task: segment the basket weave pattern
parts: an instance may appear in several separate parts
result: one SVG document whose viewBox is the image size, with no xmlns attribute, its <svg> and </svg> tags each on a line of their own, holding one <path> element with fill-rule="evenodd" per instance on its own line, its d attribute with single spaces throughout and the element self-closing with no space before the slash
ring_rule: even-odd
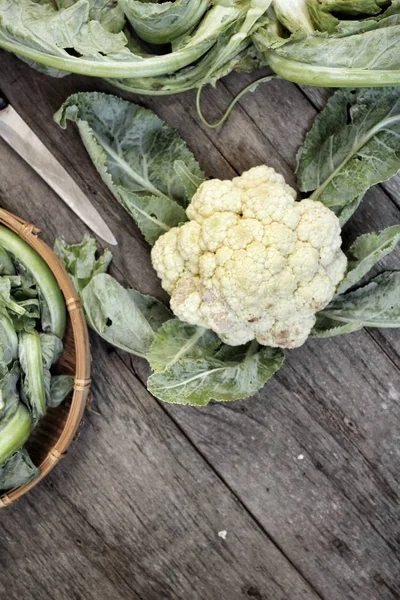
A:
<svg viewBox="0 0 400 600">
<path fill-rule="evenodd" d="M 35 226 L 0 208 L 0 222 L 16 233 L 30 245 L 42 258 L 47 264 L 56 278 L 65 299 L 68 315 L 66 333 L 64 339 L 64 351 L 55 368 L 61 373 L 67 373 L 75 376 L 73 392 L 70 398 L 56 408 L 50 408 L 30 438 L 27 447 L 33 461 L 40 469 L 40 475 L 27 484 L 0 496 L 0 508 L 9 505 L 34 487 L 54 466 L 64 455 L 68 447 L 75 436 L 83 415 L 88 400 L 90 385 L 90 352 L 87 327 L 79 298 L 72 282 L 59 259 L 53 252 L 38 236 L 40 232 Z"/>
</svg>

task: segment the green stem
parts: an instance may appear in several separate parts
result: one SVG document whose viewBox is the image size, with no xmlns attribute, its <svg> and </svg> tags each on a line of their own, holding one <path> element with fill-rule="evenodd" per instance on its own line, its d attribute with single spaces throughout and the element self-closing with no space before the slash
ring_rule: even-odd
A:
<svg viewBox="0 0 400 600">
<path fill-rule="evenodd" d="M 125 60 L 117 60 L 104 56 L 99 60 L 82 57 L 72 57 L 62 50 L 58 56 L 40 51 L 12 39 L 7 39 L 5 30 L 0 32 L 0 47 L 11 52 L 29 59 L 45 66 L 78 74 L 93 76 L 118 78 L 147 77 L 162 75 L 175 72 L 193 63 L 206 53 L 215 43 L 218 38 L 235 20 L 241 11 L 233 7 L 216 5 L 211 8 L 202 20 L 200 26 L 184 47 L 168 54 L 151 56 L 150 58 L 144 58 L 131 53 L 131 60 L 129 53 L 124 54 Z"/>
<path fill-rule="evenodd" d="M 20 352 L 23 351 L 23 356 L 20 354 L 20 358 L 21 366 L 24 372 L 25 380 L 25 391 L 28 396 L 29 402 L 32 408 L 35 419 L 44 416 L 46 409 L 46 400 L 43 370 L 43 364 L 40 337 L 36 331 L 24 332 L 20 335 Z"/>
<path fill-rule="evenodd" d="M 9 458 L 25 444 L 30 434 L 32 427 L 32 420 L 28 410 L 21 402 L 10 418 L 5 418 L 0 424 L 0 466 L 4 464 Z"/>
<path fill-rule="evenodd" d="M 265 82 L 268 82 L 274 79 L 280 79 L 275 75 L 270 75 L 261 78 L 249 84 L 238 93 L 231 102 L 226 110 L 220 120 L 215 123 L 208 122 L 203 113 L 201 107 L 201 94 L 202 88 L 199 88 L 196 95 L 196 106 L 198 115 L 202 123 L 209 128 L 214 129 L 218 128 L 224 123 L 235 106 L 240 100 L 243 96 L 249 92 L 254 92 L 258 85 Z"/>
<path fill-rule="evenodd" d="M 201 112 L 201 94 L 204 86 L 212 76 L 220 67 L 226 61 L 235 53 L 237 47 L 249 36 L 252 29 L 256 23 L 265 13 L 271 4 L 273 0 L 258 0 L 251 8 L 244 11 L 244 20 L 238 31 L 230 38 L 224 49 L 214 64 L 204 78 L 202 83 L 199 88 L 196 95 L 196 105 L 199 116 L 204 125 L 213 128 L 217 127 L 224 122 L 237 101 L 234 98 L 233 105 L 229 106 L 225 114 L 219 122 L 213 125 L 208 123 Z"/>
<path fill-rule="evenodd" d="M 32 274 L 48 306 L 50 312 L 52 332 L 59 337 L 62 338 L 64 334 L 66 319 L 66 312 L 64 299 L 56 280 L 50 269 L 39 255 L 24 241 L 16 234 L 7 228 L 0 225 L 0 245 L 7 251 L 16 257 Z"/>
<path fill-rule="evenodd" d="M 342 68 L 324 67 L 320 65 L 313 65 L 279 56 L 275 51 L 272 50 L 267 53 L 267 61 L 270 68 L 278 75 L 284 79 L 300 84 L 322 87 L 383 87 L 400 85 L 400 70 L 370 70 L 354 68 Z"/>
</svg>

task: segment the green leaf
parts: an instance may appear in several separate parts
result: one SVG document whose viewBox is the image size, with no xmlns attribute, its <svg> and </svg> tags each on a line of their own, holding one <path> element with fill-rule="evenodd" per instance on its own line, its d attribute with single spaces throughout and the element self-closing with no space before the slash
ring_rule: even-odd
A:
<svg viewBox="0 0 400 600">
<path fill-rule="evenodd" d="M 129 295 L 133 300 L 138 309 L 144 314 L 151 328 L 156 331 L 167 321 L 173 317 L 171 311 L 162 303 L 150 295 L 144 295 L 133 289 L 128 289 L 127 291 Z"/>
<path fill-rule="evenodd" d="M 3 310 L 7 309 L 16 314 L 17 315 L 22 315 L 25 313 L 25 309 L 18 304 L 13 298 L 11 294 L 11 290 L 14 283 L 18 283 L 9 276 L 2 276 L 0 279 L 0 306 Z"/>
<path fill-rule="evenodd" d="M 68 244 L 61 238 L 57 238 L 54 245 L 54 251 L 64 264 L 67 271 L 74 283 L 76 290 L 80 293 L 88 284 L 95 275 L 106 272 L 112 259 L 112 252 L 107 248 L 100 257 L 96 259 L 97 247 L 97 243 L 95 239 L 90 237 L 85 237 L 81 243 L 75 244 Z"/>
<path fill-rule="evenodd" d="M 325 317 L 337 322 L 362 327 L 400 327 L 400 272 L 385 272 L 376 277 L 368 284 L 356 290 L 337 297 L 318 315 Z"/>
<path fill-rule="evenodd" d="M 124 289 L 117 281 L 107 274 L 101 274 L 94 277 L 81 293 L 85 312 L 90 327 L 108 342 L 116 347 L 136 355 L 145 357 L 154 337 L 154 329 L 155 323 L 162 321 L 163 308 L 161 304 L 147 296 L 143 297 L 137 303 L 139 293 Z M 164 311 L 165 318 L 169 318 L 169 311 Z"/>
<path fill-rule="evenodd" d="M 14 264 L 7 252 L 1 247 L 0 248 L 0 275 L 15 275 L 16 273 L 15 269 Z"/>
<path fill-rule="evenodd" d="M 72 48 L 76 52 L 88 57 L 93 61 L 99 61 L 103 62 L 108 54 L 117 54 L 125 50 L 126 38 L 122 32 L 112 33 L 106 29 L 97 21 L 90 20 L 89 7 L 87 0 L 80 0 L 65 8 L 57 10 L 49 2 L 39 3 L 28 0 L 0 0 L 0 45 L 12 45 L 17 52 L 19 48 L 23 56 L 32 61 L 36 61 L 52 68 L 63 69 L 64 63 L 72 60 L 68 50 Z"/>
<path fill-rule="evenodd" d="M 22 449 L 17 452 L 4 464 L 0 467 L 0 490 L 7 490 L 19 487 L 27 483 L 39 475 L 40 471 L 33 463 L 29 455 L 25 449 Z"/>
<path fill-rule="evenodd" d="M 157 371 L 149 377 L 147 384 L 149 391 L 158 398 L 166 402 L 181 404 L 206 405 L 212 399 L 219 401 L 237 400 L 251 396 L 265 384 L 283 364 L 284 356 L 283 351 L 260 346 L 255 342 L 239 347 L 231 347 L 224 345 L 214 333 L 209 330 L 191 326 L 174 319 L 166 323 L 157 333 L 148 355 L 149 362 Z"/>
<path fill-rule="evenodd" d="M 106 0 L 88 0 L 89 10 L 89 19 L 93 21 L 99 21 L 104 28 L 104 29 L 113 33 L 119 33 L 124 28 L 125 22 L 125 17 L 119 1 L 118 4 L 114 1 Z M 74 4 L 76 4 L 78 0 L 56 0 L 56 4 L 58 8 L 68 8 Z"/>
<path fill-rule="evenodd" d="M 187 203 L 189 203 L 200 185 L 204 182 L 205 179 L 202 173 L 201 174 L 197 174 L 191 171 L 184 162 L 183 160 L 176 160 L 174 164 L 174 169 L 180 180 L 185 190 Z"/>
<path fill-rule="evenodd" d="M 30 0 L 0 0 L 0 47 L 16 54 L 33 63 L 38 63 L 57 74 L 58 70 L 103 77 L 141 77 L 162 75 L 174 72 L 191 64 L 200 58 L 215 44 L 219 37 L 235 22 L 245 21 L 248 10 L 247 2 L 234 3 L 224 6 L 217 4 L 206 13 L 199 26 L 195 30 L 176 51 L 144 58 L 130 51 L 127 38 L 119 28 L 113 18 L 108 22 L 100 16 L 101 21 L 92 20 L 94 2 L 86 0 L 79 0 L 70 6 L 58 9 L 50 2 L 34 2 Z"/>
<path fill-rule="evenodd" d="M 6 371 L 9 364 L 18 357 L 18 338 L 11 319 L 5 312 L 0 312 L 0 372 Z"/>
<path fill-rule="evenodd" d="M 34 425 L 46 413 L 46 394 L 44 374 L 44 368 L 41 349 L 41 338 L 36 330 L 31 332 L 22 332 L 19 336 L 19 358 L 21 369 L 21 396 L 23 400 L 29 408 L 33 419 Z"/>
<path fill-rule="evenodd" d="M 113 84 L 124 90 L 132 93 L 156 95 L 166 95 L 183 92 L 210 83 L 214 85 L 216 81 L 233 71 L 251 71 L 261 67 L 261 63 L 258 59 L 253 45 L 249 37 L 242 40 L 230 55 L 217 70 L 212 70 L 231 36 L 231 31 L 229 30 L 222 34 L 212 48 L 199 60 L 187 67 L 176 72 L 154 77 L 139 77 L 108 80 Z"/>
<path fill-rule="evenodd" d="M 118 198 L 122 205 L 134 220 L 148 243 L 152 246 L 159 237 L 180 223 L 187 220 L 186 214 L 183 208 L 176 202 L 165 197 L 149 196 L 140 195 L 134 192 L 130 192 L 121 187 L 117 188 Z"/>
<path fill-rule="evenodd" d="M 285 79 L 307 85 L 334 87 L 382 87 L 400 85 L 400 56 L 397 50 L 400 38 L 400 13 L 396 12 L 381 19 L 348 22 L 344 20 L 337 26 L 337 30 L 332 34 L 317 32 L 310 34 L 299 32 L 292 35 L 289 39 L 272 35 L 266 27 L 259 28 L 252 37 L 260 56 L 276 74 Z M 323 27 L 332 32 L 331 26 L 325 23 Z"/>
<path fill-rule="evenodd" d="M 55 116 L 55 120 L 64 128 L 68 119 L 77 123 L 84 144 L 102 178 L 116 197 L 134 218 L 143 233 L 150 243 L 167 230 L 185 220 L 186 216 L 183 209 L 189 201 L 186 182 L 190 175 L 196 180 L 203 180 L 204 177 L 196 161 L 177 131 L 168 126 L 151 111 L 111 95 L 96 93 L 81 93 L 72 96 L 67 100 Z M 175 171 L 175 161 L 182 161 L 186 169 L 185 183 L 181 179 L 181 174 Z"/>
<path fill-rule="evenodd" d="M 52 377 L 51 376 L 49 395 L 47 399 L 47 405 L 50 407 L 56 407 L 60 405 L 70 393 L 72 391 L 74 382 L 74 377 L 69 375 L 56 375 Z"/>
<path fill-rule="evenodd" d="M 311 335 L 312 337 L 325 338 L 351 333 L 359 330 L 363 328 L 363 324 L 358 322 L 350 323 L 341 323 L 325 316 L 321 313 L 316 315 L 316 322 L 312 330 Z"/>
<path fill-rule="evenodd" d="M 333 33 L 336 29 L 339 23 L 339 19 L 330 13 L 325 11 L 318 0 L 307 0 L 307 6 L 312 20 L 315 26 L 319 31 L 323 31 Z"/>
<path fill-rule="evenodd" d="M 110 343 L 131 353 L 143 356 L 153 339 L 154 333 L 165 321 L 171 318 L 171 313 L 162 303 L 150 296 L 141 294 L 135 290 L 123 288 L 115 279 L 105 273 L 112 258 L 111 252 L 107 250 L 96 260 L 97 243 L 94 238 L 86 238 L 81 244 L 69 245 L 59 237 L 55 243 L 55 251 L 65 265 L 67 271 L 72 278 L 80 295 L 88 323 L 93 330 Z"/>
<path fill-rule="evenodd" d="M 313 25 L 307 5 L 306 0 L 272 0 L 272 4 L 277 18 L 290 32 L 301 31 L 312 33 L 314 29 Z"/>
<path fill-rule="evenodd" d="M 379 233 L 372 233 L 361 235 L 353 244 L 349 249 L 348 258 L 348 271 L 345 277 L 340 284 L 337 290 L 337 294 L 342 294 L 357 283 L 375 264 L 385 256 L 394 250 L 400 240 L 400 225 L 396 225 L 386 229 Z"/>
<path fill-rule="evenodd" d="M 152 369 L 157 372 L 162 371 L 170 367 L 182 358 L 191 359 L 196 359 L 201 358 L 208 353 L 212 354 L 221 347 L 222 343 L 216 334 L 210 330 L 195 326 L 189 325 L 175 318 L 166 322 L 159 330 L 148 352 L 146 357 Z"/>
<path fill-rule="evenodd" d="M 55 364 L 60 357 L 62 353 L 63 349 L 63 345 L 61 340 L 56 336 L 52 334 L 42 333 L 39 334 L 43 368 L 49 370 L 53 364 Z"/>
<path fill-rule="evenodd" d="M 4 418 L 6 414 L 13 414 L 15 411 L 20 401 L 17 387 L 19 383 L 20 371 L 18 361 L 15 361 L 9 370 L 5 370 L 0 379 L 0 421 Z"/>
<path fill-rule="evenodd" d="M 339 213 L 351 204 L 356 207 L 359 198 L 372 186 L 393 176 L 400 168 L 400 88 L 382 89 L 340 90 L 330 98 L 326 107 L 317 117 L 298 155 L 298 185 L 302 191 L 313 191 L 311 198 L 322 202 Z"/>
<path fill-rule="evenodd" d="M 172 2 L 163 2 L 159 4 L 151 1 L 127 0 L 119 0 L 119 4 L 127 17 L 138 36 L 142 39 L 153 44 L 164 44 L 169 43 L 188 32 L 199 23 L 205 12 L 211 5 L 210 0 L 176 0 Z"/>
<path fill-rule="evenodd" d="M 22 402 L 19 402 L 12 410 L 8 410 L 6 414 L 0 422 L 0 465 L 2 465 L 16 452 L 21 449 L 27 440 L 32 429 L 32 419 L 28 409 Z"/>
<path fill-rule="evenodd" d="M 321 9 L 326 12 L 333 12 L 341 14 L 348 17 L 359 15 L 374 15 L 380 12 L 382 6 L 388 3 L 387 0 L 317 0 L 318 3 Z"/>
</svg>

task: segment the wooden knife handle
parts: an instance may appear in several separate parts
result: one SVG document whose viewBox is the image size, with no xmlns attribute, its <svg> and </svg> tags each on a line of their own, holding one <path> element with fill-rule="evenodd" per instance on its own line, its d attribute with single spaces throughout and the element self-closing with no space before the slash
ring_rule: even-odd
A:
<svg viewBox="0 0 400 600">
<path fill-rule="evenodd" d="M 0 111 L 6 109 L 9 104 L 9 102 L 7 98 L 0 88 Z"/>
</svg>

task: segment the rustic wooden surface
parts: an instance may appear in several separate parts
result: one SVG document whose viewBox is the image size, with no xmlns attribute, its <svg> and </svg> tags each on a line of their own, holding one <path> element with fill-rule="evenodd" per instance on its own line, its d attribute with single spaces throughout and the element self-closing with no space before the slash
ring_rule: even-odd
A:
<svg viewBox="0 0 400 600">
<path fill-rule="evenodd" d="M 0 514 L 0 598 L 11 600 L 128 600 L 392 600 L 400 598 L 400 335 L 398 330 L 370 330 L 331 340 L 315 340 L 290 353 L 283 369 L 262 391 L 249 401 L 189 408 L 159 404 L 145 389 L 146 363 L 110 348 L 92 336 L 94 405 L 66 459 L 28 496 Z M 276 81 L 246 96 L 220 131 L 201 128 L 195 114 L 193 93 L 176 97 L 139 99 L 183 134 L 209 176 L 228 177 L 264 162 L 279 169 L 292 183 L 296 152 L 318 109 L 326 102 L 326 92 Z M 57 80 L 40 75 L 4 52 L 0 56 L 0 84 L 14 106 L 70 172 L 108 221 L 119 242 L 112 271 L 123 283 L 162 297 L 145 242 L 100 180 L 82 146 L 76 130 L 70 125 L 64 133 L 52 121 L 52 115 L 70 93 L 80 90 L 111 90 L 110 86 L 94 79 L 73 77 Z M 0 141 L 0 205 L 39 225 L 48 243 L 61 234 L 70 242 L 81 240 L 86 228 L 20 158 Z M 400 182 L 396 178 L 372 191 L 346 230 L 346 245 L 360 232 L 372 231 L 400 221 Z M 205 110 L 210 118 L 216 118 L 230 99 L 249 79 L 235 74 L 204 95 Z M 399 251 L 386 260 L 386 266 L 399 269 Z"/>
</svg>

